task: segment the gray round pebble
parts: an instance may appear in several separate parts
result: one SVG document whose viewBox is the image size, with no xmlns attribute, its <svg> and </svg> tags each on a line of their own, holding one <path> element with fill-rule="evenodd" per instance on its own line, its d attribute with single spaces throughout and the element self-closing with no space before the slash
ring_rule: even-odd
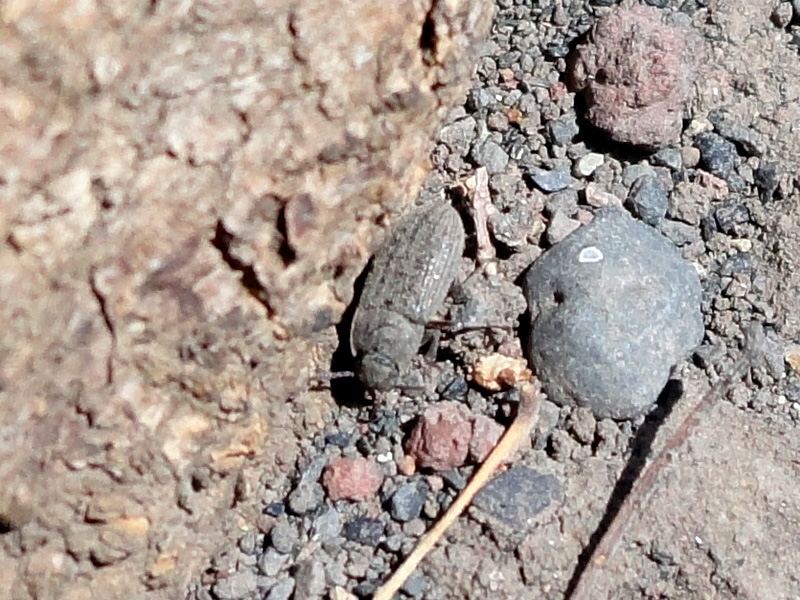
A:
<svg viewBox="0 0 800 600">
<path fill-rule="evenodd" d="M 494 94 L 485 88 L 481 87 L 470 90 L 467 101 L 467 107 L 475 111 L 481 111 L 498 104 Z"/>
<path fill-rule="evenodd" d="M 294 592 L 295 582 L 293 578 L 290 578 L 283 580 L 274 586 L 270 591 L 267 600 L 289 600 L 293 593 Z"/>
<path fill-rule="evenodd" d="M 679 149 L 672 147 L 666 147 L 661 149 L 652 156 L 652 161 L 654 165 L 667 167 L 675 171 L 680 171 L 683 165 L 682 156 Z"/>
<path fill-rule="evenodd" d="M 288 554 L 293 552 L 299 544 L 299 536 L 297 528 L 284 519 L 279 521 L 275 524 L 270 532 L 270 541 L 273 548 L 278 552 L 282 554 Z"/>
<path fill-rule="evenodd" d="M 657 228 L 664 218 L 668 208 L 669 200 L 662 186 L 655 177 L 643 176 L 636 180 L 631 187 L 626 201 L 626 205 L 634 215 L 644 222 Z"/>
<path fill-rule="evenodd" d="M 578 135 L 579 129 L 574 114 L 561 117 L 560 119 L 548 123 L 547 130 L 549 136 L 553 143 L 557 145 L 565 146 L 572 142 L 573 138 Z"/>
<path fill-rule="evenodd" d="M 288 559 L 287 555 L 278 553 L 276 549 L 270 548 L 261 554 L 257 562 L 257 567 L 262 574 L 269 577 L 274 577 L 279 573 Z"/>
<path fill-rule="evenodd" d="M 457 121 L 444 127 L 440 135 L 440 140 L 449 147 L 452 152 L 460 156 L 465 156 L 468 152 L 476 130 L 476 121 L 471 116 Z"/>
<path fill-rule="evenodd" d="M 749 221 L 750 215 L 746 206 L 733 200 L 728 200 L 714 211 L 714 216 L 719 230 L 727 234 L 732 235 L 737 233 L 737 226 L 741 225 Z"/>
<path fill-rule="evenodd" d="M 671 367 L 690 353 L 701 341 L 704 331 L 701 311 L 701 286 L 695 269 L 682 259 L 674 245 L 653 229 L 635 220 L 619 209 L 607 208 L 599 211 L 591 223 L 579 229 L 541 256 L 532 266 L 525 278 L 525 292 L 531 313 L 531 330 L 528 349 L 529 357 L 552 400 L 563 405 L 588 406 L 598 418 L 633 418 L 645 412 L 656 400 L 667 381 Z"/>
<path fill-rule="evenodd" d="M 332 507 L 328 507 L 323 513 L 316 517 L 313 523 L 313 533 L 315 538 L 321 541 L 328 541 L 334 539 L 341 533 L 342 527 L 341 518 L 338 511 Z"/>
<path fill-rule="evenodd" d="M 416 518 L 420 515 L 426 496 L 426 491 L 421 483 L 416 482 L 412 483 L 407 483 L 399 487 L 391 497 L 390 504 L 390 509 L 392 518 L 400 522 L 407 522 Z"/>
<path fill-rule="evenodd" d="M 311 559 L 300 564 L 295 574 L 295 578 L 296 584 L 293 598 L 296 600 L 311 600 L 322 597 L 325 592 L 326 584 L 325 571 L 321 561 Z"/>
<path fill-rule="evenodd" d="M 496 143 L 489 138 L 473 147 L 472 158 L 478 166 L 484 166 L 490 174 L 494 174 L 503 172 L 508 164 L 509 160 L 508 154 Z"/>
<path fill-rule="evenodd" d="M 246 555 L 251 556 L 257 554 L 260 549 L 259 533 L 255 530 L 251 530 L 242 537 L 239 542 L 239 549 Z"/>
<path fill-rule="evenodd" d="M 320 505 L 324 498 L 324 491 L 321 485 L 316 482 L 301 481 L 292 493 L 288 496 L 288 507 L 291 512 L 298 515 L 302 515 L 312 511 Z"/>
<path fill-rule="evenodd" d="M 422 598 L 427 585 L 427 580 L 421 573 L 415 572 L 406 580 L 401 588 L 402 591 L 413 598 Z"/>
<path fill-rule="evenodd" d="M 530 521 L 561 495 L 561 487 L 557 479 L 552 475 L 540 473 L 524 465 L 517 465 L 493 478 L 479 493 L 474 500 L 475 506 L 515 530 L 525 530 L 530 525 Z"/>
<path fill-rule="evenodd" d="M 258 588 L 257 575 L 254 571 L 244 570 L 233 573 L 227 577 L 218 580 L 213 587 L 214 594 L 221 600 L 237 600 L 250 594 Z"/>
<path fill-rule="evenodd" d="M 629 165 L 624 168 L 622 174 L 622 182 L 624 186 L 630 188 L 636 181 L 642 177 L 648 177 L 657 178 L 657 174 L 653 167 L 648 164 L 632 164 L 634 165 Z"/>
</svg>

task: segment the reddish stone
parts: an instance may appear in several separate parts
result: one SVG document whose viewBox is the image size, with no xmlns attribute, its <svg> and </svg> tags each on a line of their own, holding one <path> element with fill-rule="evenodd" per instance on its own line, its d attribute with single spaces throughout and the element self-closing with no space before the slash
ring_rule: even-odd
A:
<svg viewBox="0 0 800 600">
<path fill-rule="evenodd" d="M 472 460 L 477 463 L 482 463 L 494 447 L 495 447 L 505 431 L 503 427 L 494 420 L 484 415 L 478 415 L 473 419 L 472 437 L 469 446 L 469 455 Z"/>
<path fill-rule="evenodd" d="M 593 125 L 607 133 L 613 140 L 650 149 L 654 149 L 677 142 L 680 137 L 685 106 L 690 96 L 702 49 L 698 36 L 688 28 L 665 24 L 662 20 L 664 12 L 653 7 L 642 5 L 623 5 L 614 10 L 595 25 L 586 44 L 580 46 L 570 60 L 570 75 L 573 88 L 582 91 L 587 105 L 587 118 Z"/>
<path fill-rule="evenodd" d="M 569 91 L 566 85 L 563 82 L 559 81 L 550 85 L 548 89 L 549 94 L 550 98 L 553 102 L 557 103 L 561 100 L 568 95 Z"/>
<path fill-rule="evenodd" d="M 464 464 L 468 455 L 469 443 L 472 436 L 472 426 L 469 413 L 462 405 L 452 402 L 444 402 L 425 410 L 411 434 L 406 450 L 408 454 L 414 457 L 419 467 L 431 469 L 435 471 L 446 471 Z"/>
<path fill-rule="evenodd" d="M 379 466 L 371 460 L 363 458 L 340 458 L 332 461 L 326 468 L 323 474 L 322 482 L 330 499 L 335 500 L 344 499 L 362 501 L 374 496 L 380 487 L 383 480 L 383 474 Z"/>
</svg>

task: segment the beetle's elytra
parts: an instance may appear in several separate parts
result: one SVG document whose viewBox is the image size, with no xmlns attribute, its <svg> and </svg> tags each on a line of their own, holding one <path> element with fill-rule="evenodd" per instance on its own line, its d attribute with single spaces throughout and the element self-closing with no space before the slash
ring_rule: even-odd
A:
<svg viewBox="0 0 800 600">
<path fill-rule="evenodd" d="M 464 249 L 464 228 L 458 213 L 448 204 L 437 203 L 417 209 L 400 219 L 386 241 L 373 258 L 353 320 L 351 332 L 351 348 L 356 361 L 356 371 L 365 388 L 384 390 L 398 385 L 405 366 L 417 352 L 424 338 L 425 328 L 442 305 L 457 274 L 460 259 Z"/>
</svg>

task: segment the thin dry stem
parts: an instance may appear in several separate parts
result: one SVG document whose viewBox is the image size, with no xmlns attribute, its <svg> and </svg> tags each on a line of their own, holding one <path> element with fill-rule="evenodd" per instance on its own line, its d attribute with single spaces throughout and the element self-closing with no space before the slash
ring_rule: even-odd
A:
<svg viewBox="0 0 800 600">
<path fill-rule="evenodd" d="M 509 428 L 465 488 L 453 502 L 447 511 L 431 530 L 421 539 L 417 546 L 382 587 L 376 591 L 373 600 L 390 600 L 449 527 L 469 504 L 499 466 L 511 456 L 519 445 L 520 440 L 528 434 L 536 419 L 540 398 L 540 390 L 537 383 L 530 382 L 522 385 L 520 389 L 520 403 L 517 415 Z"/>
</svg>

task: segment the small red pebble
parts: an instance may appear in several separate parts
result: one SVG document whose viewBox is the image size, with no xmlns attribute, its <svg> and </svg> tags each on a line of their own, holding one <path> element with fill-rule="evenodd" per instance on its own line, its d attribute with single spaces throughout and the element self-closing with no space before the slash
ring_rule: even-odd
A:
<svg viewBox="0 0 800 600">
<path fill-rule="evenodd" d="M 332 500 L 346 499 L 357 501 L 362 501 L 374 496 L 382 484 L 383 474 L 379 466 L 371 460 L 363 458 L 340 458 L 332 461 L 326 468 L 323 474 L 322 482 L 328 496 Z"/>
<path fill-rule="evenodd" d="M 473 421 L 472 437 L 469 446 L 469 454 L 471 459 L 477 463 L 482 463 L 496 445 L 504 432 L 504 428 L 494 420 L 484 415 L 477 415 Z"/>
<path fill-rule="evenodd" d="M 414 429 L 407 444 L 406 451 L 415 458 L 418 466 L 436 471 L 446 471 L 464 464 L 467 457 L 472 431 L 472 426 L 469 413 L 462 405 L 452 402 L 444 402 L 425 410 Z"/>
</svg>

